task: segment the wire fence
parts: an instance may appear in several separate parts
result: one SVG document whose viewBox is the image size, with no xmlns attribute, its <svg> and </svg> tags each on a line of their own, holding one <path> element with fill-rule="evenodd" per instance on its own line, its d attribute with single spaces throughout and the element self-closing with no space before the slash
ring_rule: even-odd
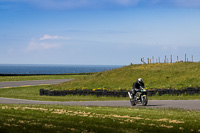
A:
<svg viewBox="0 0 200 133">
<path fill-rule="evenodd" d="M 170 55 L 170 57 L 168 57 L 165 55 L 164 59 L 162 59 L 159 57 L 157 57 L 157 58 L 153 56 L 150 58 L 146 58 L 146 60 L 143 56 L 141 59 L 141 64 L 147 64 L 162 63 L 171 63 L 186 62 L 194 62 L 194 58 L 192 54 L 191 57 L 187 57 L 187 54 L 185 54 L 185 59 L 183 60 L 178 57 L 180 56 L 176 56 L 176 58 L 174 61 L 173 55 Z"/>
</svg>

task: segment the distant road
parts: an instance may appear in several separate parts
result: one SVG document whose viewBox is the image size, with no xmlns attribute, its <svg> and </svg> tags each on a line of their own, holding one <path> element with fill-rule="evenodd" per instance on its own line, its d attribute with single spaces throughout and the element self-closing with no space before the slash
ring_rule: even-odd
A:
<svg viewBox="0 0 200 133">
<path fill-rule="evenodd" d="M 0 98 L 0 104 L 38 104 L 55 105 L 70 105 L 87 106 L 109 106 L 114 107 L 112 106 L 119 107 L 131 107 L 130 102 L 128 101 L 90 101 L 80 101 L 82 102 L 76 101 L 61 102 L 53 101 L 45 101 L 27 100 L 20 99 L 4 98 Z M 200 100 L 149 100 L 149 102 L 147 106 L 145 106 L 145 107 L 150 108 L 172 108 L 190 110 L 196 110 L 200 111 Z M 144 107 L 140 104 L 133 106 L 133 108 L 140 107 Z"/>
<path fill-rule="evenodd" d="M 4 82 L 0 82 L 0 88 L 6 88 L 13 87 L 28 86 L 44 85 L 49 84 L 58 84 L 64 82 L 66 82 L 71 80 L 73 79 L 55 79 L 53 80 L 38 80 L 22 81 L 14 81 Z"/>
</svg>

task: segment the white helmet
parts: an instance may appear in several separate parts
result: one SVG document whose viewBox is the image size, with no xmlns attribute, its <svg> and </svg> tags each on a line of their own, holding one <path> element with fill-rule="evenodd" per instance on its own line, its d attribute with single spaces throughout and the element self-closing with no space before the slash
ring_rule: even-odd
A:
<svg viewBox="0 0 200 133">
<path fill-rule="evenodd" d="M 143 79 L 141 78 L 139 78 L 138 81 L 138 83 L 143 83 Z"/>
</svg>

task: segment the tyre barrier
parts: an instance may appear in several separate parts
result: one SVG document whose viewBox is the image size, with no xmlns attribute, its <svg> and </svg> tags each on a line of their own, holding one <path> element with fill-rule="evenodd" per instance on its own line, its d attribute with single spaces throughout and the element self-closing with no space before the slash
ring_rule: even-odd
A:
<svg viewBox="0 0 200 133">
<path fill-rule="evenodd" d="M 80 89 L 72 90 L 50 90 L 40 89 L 40 96 L 44 96 L 42 95 L 49 96 L 58 96 L 75 95 L 84 95 L 82 96 L 91 95 L 96 95 L 97 97 L 104 96 L 122 97 L 128 97 L 128 91 L 124 89 L 125 90 L 120 90 L 116 91 L 116 90 L 111 91 L 100 89 L 93 91 L 92 89 L 78 90 Z M 167 95 L 172 95 L 176 96 L 181 95 L 200 95 L 200 87 L 196 88 L 188 88 L 179 90 L 173 89 L 157 89 L 149 90 L 148 92 L 148 96 L 152 96 L 156 95 L 158 96 Z"/>
<path fill-rule="evenodd" d="M 113 91 L 97 90 L 93 91 L 88 89 L 89 90 L 77 90 L 79 89 L 75 90 L 50 90 L 40 89 L 40 96 L 46 95 L 47 96 L 59 96 L 74 95 L 84 95 L 82 96 L 91 95 L 96 95 L 98 97 L 103 96 L 107 96 L 122 97 L 128 97 L 128 95 L 127 91 L 122 90 L 120 91 Z"/>
<path fill-rule="evenodd" d="M 150 96 L 159 95 L 157 96 L 168 95 L 177 95 L 175 96 L 184 95 L 200 95 L 200 87 L 193 88 L 189 87 L 190 88 L 183 89 L 179 89 L 179 90 L 171 88 L 172 89 L 154 89 L 149 91 L 148 94 Z"/>
</svg>

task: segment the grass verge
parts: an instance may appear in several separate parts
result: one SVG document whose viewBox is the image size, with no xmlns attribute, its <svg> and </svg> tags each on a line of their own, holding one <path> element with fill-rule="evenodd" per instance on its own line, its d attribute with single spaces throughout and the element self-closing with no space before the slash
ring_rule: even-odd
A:
<svg viewBox="0 0 200 133">
<path fill-rule="evenodd" d="M 48 85 L 43 85 L 39 86 L 35 86 L 23 87 L 3 88 L 0 88 L 0 97 L 10 98 L 23 99 L 33 100 L 50 101 L 94 101 L 111 100 L 128 100 L 128 98 L 108 97 L 98 97 L 98 98 L 95 96 L 82 96 L 76 95 L 58 96 L 40 96 L 39 94 L 39 90 L 46 87 Z"/>
<path fill-rule="evenodd" d="M 112 100 L 129 100 L 129 98 L 127 97 L 109 97 L 103 96 L 105 97 L 87 96 L 72 95 L 62 96 L 40 96 L 39 94 L 39 90 L 48 86 L 44 85 L 42 86 L 36 86 L 22 87 L 4 88 L 0 88 L 0 97 L 10 98 L 23 99 L 33 100 L 50 101 L 93 101 Z M 156 96 L 148 97 L 149 100 L 200 100 L 200 95 L 184 95 L 176 96 L 165 95 L 161 96 Z"/>
<path fill-rule="evenodd" d="M 90 132 L 103 133 L 101 132 L 109 133 L 116 132 L 114 133 L 131 132 L 137 133 L 148 132 L 160 132 L 167 133 L 172 132 L 181 133 L 200 132 L 200 112 L 192 111 L 165 109 L 131 108 L 104 107 L 83 107 L 75 106 L 41 105 L 6 105 L 0 104 L 0 130 L 2 133 L 9 132 L 15 133 L 22 132 L 73 132 L 79 132 L 86 133 Z"/>
</svg>

